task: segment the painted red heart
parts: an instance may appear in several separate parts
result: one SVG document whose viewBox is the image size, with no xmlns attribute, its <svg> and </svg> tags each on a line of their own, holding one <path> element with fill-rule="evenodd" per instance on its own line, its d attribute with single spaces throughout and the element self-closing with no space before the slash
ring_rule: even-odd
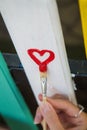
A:
<svg viewBox="0 0 87 130">
<path fill-rule="evenodd" d="M 46 71 L 47 65 L 49 63 L 55 58 L 55 54 L 50 50 L 44 50 L 32 49 L 28 49 L 28 53 L 29 55 L 37 65 L 39 65 L 40 72 L 41 71 Z M 49 55 L 44 61 L 40 61 L 34 54 L 35 52 L 39 54 L 41 56 L 42 56 L 46 53 L 50 54 Z"/>
</svg>

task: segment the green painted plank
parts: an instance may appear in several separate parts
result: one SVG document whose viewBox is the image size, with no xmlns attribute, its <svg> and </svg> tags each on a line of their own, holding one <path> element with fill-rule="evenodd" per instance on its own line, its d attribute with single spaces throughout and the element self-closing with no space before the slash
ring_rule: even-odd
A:
<svg viewBox="0 0 87 130">
<path fill-rule="evenodd" d="M 4 118 L 8 124 L 11 129 L 12 130 L 19 130 L 19 129 L 23 130 L 27 130 L 31 129 L 33 130 L 37 130 L 37 128 L 33 123 L 33 118 L 24 100 L 15 83 L 12 78 L 5 62 L 3 57 L 1 53 L 0 54 L 0 113 Z"/>
</svg>

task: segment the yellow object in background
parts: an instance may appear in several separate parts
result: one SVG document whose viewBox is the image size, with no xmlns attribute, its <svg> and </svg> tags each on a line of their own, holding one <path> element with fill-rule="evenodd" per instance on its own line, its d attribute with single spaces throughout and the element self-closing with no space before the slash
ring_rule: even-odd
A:
<svg viewBox="0 0 87 130">
<path fill-rule="evenodd" d="M 79 2 L 80 11 L 82 24 L 82 25 L 83 34 L 85 47 L 86 55 L 87 58 L 87 0 L 78 0 Z"/>
</svg>

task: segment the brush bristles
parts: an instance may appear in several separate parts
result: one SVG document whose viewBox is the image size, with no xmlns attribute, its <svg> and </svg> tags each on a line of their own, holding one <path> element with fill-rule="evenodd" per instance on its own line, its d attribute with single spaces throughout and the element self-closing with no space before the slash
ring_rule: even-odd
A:
<svg viewBox="0 0 87 130">
<path fill-rule="evenodd" d="M 40 72 L 40 77 L 47 77 L 47 72 Z"/>
</svg>

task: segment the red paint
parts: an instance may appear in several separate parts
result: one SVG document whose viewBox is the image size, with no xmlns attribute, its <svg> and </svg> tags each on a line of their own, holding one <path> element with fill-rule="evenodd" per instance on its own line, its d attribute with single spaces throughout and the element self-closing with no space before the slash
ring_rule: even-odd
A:
<svg viewBox="0 0 87 130">
<path fill-rule="evenodd" d="M 39 67 L 40 72 L 46 72 L 47 70 L 47 64 L 43 63 L 45 64 L 40 64 Z"/>
<path fill-rule="evenodd" d="M 42 73 L 43 72 L 47 71 L 47 64 L 48 64 L 55 58 L 55 54 L 50 50 L 43 50 L 33 49 L 29 49 L 28 52 L 29 56 L 33 59 L 33 62 L 34 60 L 36 64 L 39 65 L 39 69 Z M 38 53 L 41 57 L 42 56 L 46 53 L 50 54 L 49 55 L 49 57 L 47 57 L 44 61 L 40 61 L 34 54 L 34 52 Z"/>
</svg>

